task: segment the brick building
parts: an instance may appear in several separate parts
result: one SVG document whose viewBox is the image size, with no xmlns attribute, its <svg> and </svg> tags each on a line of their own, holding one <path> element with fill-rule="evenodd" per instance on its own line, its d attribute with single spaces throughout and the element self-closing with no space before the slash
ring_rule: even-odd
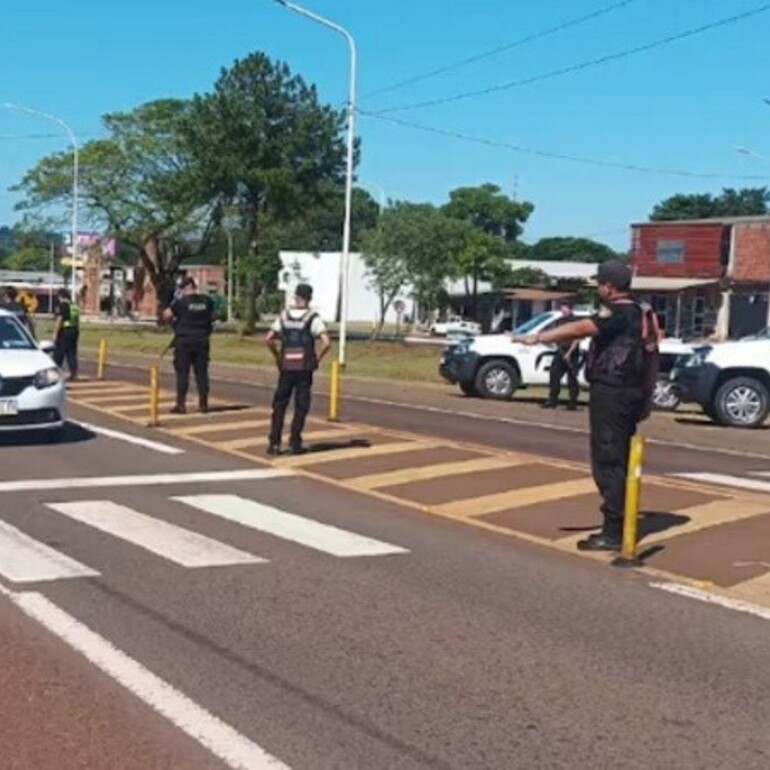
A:
<svg viewBox="0 0 770 770">
<path fill-rule="evenodd" d="M 646 286 L 645 292 L 662 319 L 667 333 L 673 336 L 703 336 L 714 333 L 721 338 L 735 338 L 758 332 L 770 323 L 768 301 L 770 290 L 770 216 L 758 216 L 664 222 L 649 222 L 632 225 L 632 262 L 638 287 Z"/>
</svg>

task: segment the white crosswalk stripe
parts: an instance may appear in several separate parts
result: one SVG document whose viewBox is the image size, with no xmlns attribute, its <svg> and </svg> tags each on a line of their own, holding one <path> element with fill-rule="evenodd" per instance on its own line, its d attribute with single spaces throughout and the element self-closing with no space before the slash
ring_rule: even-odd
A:
<svg viewBox="0 0 770 770">
<path fill-rule="evenodd" d="M 359 535 L 310 519 L 293 514 L 234 495 L 213 494 L 173 498 L 185 504 L 256 530 L 341 558 L 390 555 L 409 553 L 406 549 Z"/>
<path fill-rule="evenodd" d="M 47 504 L 48 508 L 86 525 L 138 546 L 184 567 L 193 568 L 262 563 L 266 560 L 204 536 L 107 500 Z"/>
<path fill-rule="evenodd" d="M 98 576 L 99 573 L 73 559 L 38 541 L 5 522 L 0 521 L 0 575 L 15 583 L 35 582 Z"/>
<path fill-rule="evenodd" d="M 747 476 L 743 476 L 715 473 L 698 473 L 676 474 L 674 477 L 719 486 L 732 487 L 745 490 L 757 492 L 766 492 L 770 493 L 770 481 L 761 479 L 770 477 L 770 472 L 758 471 L 752 472 Z"/>
</svg>

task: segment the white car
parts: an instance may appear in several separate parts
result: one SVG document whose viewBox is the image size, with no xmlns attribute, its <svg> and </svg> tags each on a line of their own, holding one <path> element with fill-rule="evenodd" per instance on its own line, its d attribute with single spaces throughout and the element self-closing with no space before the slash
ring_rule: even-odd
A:
<svg viewBox="0 0 770 770">
<path fill-rule="evenodd" d="M 46 352 L 52 349 L 51 345 L 38 345 L 14 315 L 0 309 L 0 432 L 42 431 L 52 438 L 58 437 L 66 421 L 66 405 L 65 388 L 60 371 Z"/>
<path fill-rule="evenodd" d="M 453 316 L 444 322 L 436 321 L 431 324 L 429 331 L 432 336 L 445 336 L 466 335 L 475 336 L 481 334 L 482 328 L 479 323 L 465 319 L 459 316 Z"/>
</svg>

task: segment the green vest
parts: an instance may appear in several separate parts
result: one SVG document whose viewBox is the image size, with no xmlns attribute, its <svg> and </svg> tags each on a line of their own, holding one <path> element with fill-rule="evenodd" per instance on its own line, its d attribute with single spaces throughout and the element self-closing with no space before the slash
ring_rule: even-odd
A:
<svg viewBox="0 0 770 770">
<path fill-rule="evenodd" d="M 79 329 L 80 311 L 79 306 L 73 303 L 70 303 L 70 307 L 69 320 L 63 320 L 63 328 L 67 329 L 70 328 Z"/>
</svg>

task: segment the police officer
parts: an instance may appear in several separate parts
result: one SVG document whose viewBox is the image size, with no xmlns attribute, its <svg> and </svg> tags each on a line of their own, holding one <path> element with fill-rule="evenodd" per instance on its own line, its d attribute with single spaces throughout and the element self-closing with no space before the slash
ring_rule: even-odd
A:
<svg viewBox="0 0 770 770">
<path fill-rule="evenodd" d="M 562 382 L 566 373 L 569 396 L 568 410 L 573 411 L 577 409 L 580 391 L 578 379 L 579 359 L 578 341 L 568 340 L 559 343 L 551 361 L 549 376 L 549 396 L 542 406 L 546 409 L 555 409 L 558 405 Z M 561 305 L 562 316 L 557 323 L 556 328 L 574 320 L 572 306 L 566 302 Z"/>
<path fill-rule="evenodd" d="M 591 386 L 589 407 L 591 456 L 593 475 L 602 499 L 603 526 L 601 531 L 578 543 L 578 549 L 589 551 L 613 551 L 621 548 L 625 501 L 625 491 L 630 443 L 639 422 L 647 416 L 655 373 L 651 372 L 645 352 L 649 341 L 645 337 L 645 313 L 651 312 L 629 298 L 632 276 L 630 268 L 621 262 L 611 261 L 600 265 L 596 279 L 600 298 L 600 308 L 592 318 L 576 321 L 542 333 L 529 335 L 522 340 L 525 344 L 556 343 L 590 337 L 592 341 L 586 365 L 586 376 Z"/>
<path fill-rule="evenodd" d="M 34 339 L 36 338 L 34 325 L 27 308 L 18 298 L 18 292 L 15 287 L 9 286 L 4 291 L 0 300 L 0 308 L 5 310 L 14 314 L 17 318 L 27 329 Z"/>
<path fill-rule="evenodd" d="M 76 381 L 78 377 L 78 348 L 80 325 L 80 310 L 78 305 L 72 301 L 70 292 L 63 288 L 58 291 L 59 304 L 56 312 L 53 335 L 54 347 L 53 360 L 60 369 L 65 361 L 69 370 L 69 381 Z"/>
<path fill-rule="evenodd" d="M 190 369 L 194 369 L 199 400 L 199 408 L 202 413 L 207 413 L 209 409 L 209 378 L 210 338 L 213 331 L 214 308 L 212 299 L 208 296 L 199 293 L 193 277 L 185 277 L 181 284 L 181 294 L 164 312 L 164 317 L 167 322 L 173 325 L 174 337 L 172 344 L 174 351 L 174 365 L 176 376 L 176 404 L 170 411 L 174 414 L 186 414 L 186 400 L 189 387 Z"/>
<path fill-rule="evenodd" d="M 277 388 L 274 395 L 272 421 L 267 452 L 271 455 L 280 454 L 285 415 L 293 393 L 295 398 L 295 409 L 290 438 L 290 451 L 296 455 L 306 451 L 302 443 L 302 433 L 311 405 L 311 392 L 314 372 L 331 347 L 326 327 L 319 315 L 310 309 L 313 292 L 312 287 L 306 284 L 300 284 L 296 287 L 293 307 L 283 312 L 273 325 L 267 335 L 266 342 L 276 359 L 280 374 Z M 317 340 L 320 344 L 316 350 Z"/>
</svg>

